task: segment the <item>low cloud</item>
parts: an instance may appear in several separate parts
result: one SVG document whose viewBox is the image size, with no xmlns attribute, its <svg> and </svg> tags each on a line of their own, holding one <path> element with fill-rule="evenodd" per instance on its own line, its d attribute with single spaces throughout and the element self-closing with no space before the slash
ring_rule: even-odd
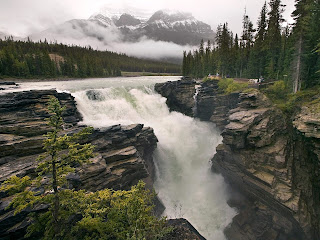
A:
<svg viewBox="0 0 320 240">
<path fill-rule="evenodd" d="M 37 41 L 46 39 L 50 41 L 72 45 L 73 44 L 81 46 L 90 46 L 94 49 L 100 50 L 102 51 L 107 50 L 120 53 L 124 53 L 128 55 L 141 58 L 156 59 L 170 58 L 181 59 L 184 50 L 188 51 L 196 48 L 197 47 L 188 45 L 182 46 L 171 42 L 157 41 L 144 37 L 141 38 L 135 42 L 127 42 L 122 41 L 123 37 L 118 28 L 112 26 L 106 27 L 94 21 L 82 20 L 72 20 L 42 32 L 30 36 L 31 39 Z"/>
<path fill-rule="evenodd" d="M 159 59 L 164 58 L 182 58 L 183 51 L 187 50 L 191 50 L 197 48 L 194 46 L 182 46 L 171 42 L 157 41 L 152 40 L 145 37 L 138 42 L 134 43 L 112 43 L 111 48 L 115 51 L 119 52 L 121 51 L 127 53 L 128 55 L 143 58 Z"/>
</svg>

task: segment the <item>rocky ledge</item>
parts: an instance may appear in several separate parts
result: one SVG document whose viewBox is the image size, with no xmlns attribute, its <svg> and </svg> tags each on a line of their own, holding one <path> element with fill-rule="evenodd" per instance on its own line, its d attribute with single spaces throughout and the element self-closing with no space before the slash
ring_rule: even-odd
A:
<svg viewBox="0 0 320 240">
<path fill-rule="evenodd" d="M 39 154 L 43 152 L 42 145 L 44 139 L 43 134 L 49 130 L 45 120 L 48 116 L 47 109 L 47 103 L 50 96 L 54 96 L 58 98 L 62 105 L 66 106 L 66 110 L 63 117 L 65 122 L 64 130 L 66 134 L 71 134 L 77 131 L 82 127 L 76 124 L 81 120 L 81 116 L 77 110 L 75 102 L 72 96 L 66 93 L 58 93 L 53 90 L 46 90 L 44 91 L 34 91 L 11 93 L 0 96 L 0 182 L 5 181 L 9 176 L 16 175 L 22 177 L 26 175 L 33 175 L 36 167 L 36 159 Z M 141 124 L 126 126 L 115 125 L 105 129 L 96 129 L 89 137 L 86 141 L 91 142 L 95 147 L 96 156 L 89 164 L 77 169 L 76 173 L 68 176 L 69 180 L 73 187 L 77 189 L 81 188 L 90 191 L 94 191 L 106 188 L 121 189 L 128 189 L 142 178 L 152 187 L 153 168 L 152 155 L 157 143 L 157 139 L 152 129 Z M 0 203 L 0 238 L 6 237 L 15 239 L 23 235 L 24 230 L 28 223 L 24 218 L 28 211 L 22 213 L 18 215 L 14 215 L 12 210 L 4 210 L 9 201 L 2 192 Z"/>
<path fill-rule="evenodd" d="M 280 110 L 274 107 L 268 98 L 257 90 L 250 90 L 243 93 L 237 93 L 225 95 L 218 91 L 216 80 L 201 84 L 198 90 L 197 101 L 192 108 L 196 109 L 194 116 L 206 121 L 210 121 L 216 124 L 222 131 L 223 143 L 217 147 L 217 153 L 212 160 L 212 169 L 222 174 L 232 187 L 235 193 L 229 204 L 238 208 L 240 213 L 233 219 L 232 224 L 224 231 L 229 240 L 245 239 L 267 239 L 273 240 L 288 239 L 292 240 L 307 239 L 320 239 L 319 231 L 320 207 L 319 157 L 320 153 L 320 133 L 319 110 L 309 106 L 302 108 L 295 117 L 293 121 L 282 114 Z M 171 97 L 161 90 L 171 87 L 176 87 L 171 92 L 183 90 L 189 93 L 179 93 L 178 97 L 191 95 L 195 90 L 178 87 L 179 83 L 170 82 L 155 90 L 167 98 Z M 190 106 L 190 99 L 184 103 L 184 97 L 180 97 L 179 105 L 184 105 L 181 111 Z M 195 83 L 189 83 L 196 87 Z M 172 107 L 172 110 L 180 110 Z"/>
<path fill-rule="evenodd" d="M 155 86 L 155 90 L 163 96 L 167 98 L 166 102 L 171 111 L 178 111 L 188 116 L 194 116 L 194 108 L 195 102 L 194 98 L 193 98 L 196 92 L 195 86 L 196 82 L 192 80 L 178 80 L 180 81 L 175 81 L 171 82 L 171 81 L 164 83 L 157 83 Z"/>
</svg>

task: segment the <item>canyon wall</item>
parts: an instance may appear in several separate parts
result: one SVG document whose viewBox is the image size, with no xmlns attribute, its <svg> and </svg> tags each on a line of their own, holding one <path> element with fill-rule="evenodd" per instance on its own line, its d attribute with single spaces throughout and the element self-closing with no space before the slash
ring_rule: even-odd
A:
<svg viewBox="0 0 320 240">
<path fill-rule="evenodd" d="M 217 148 L 217 152 L 212 161 L 212 170 L 221 173 L 232 187 L 234 194 L 229 204 L 239 209 L 239 214 L 234 218 L 232 223 L 225 231 L 226 236 L 231 240 L 244 239 L 268 239 L 272 240 L 289 239 L 320 239 L 319 232 L 319 214 L 320 206 L 319 197 L 320 191 L 319 172 L 320 128 L 319 114 L 308 107 L 302 108 L 292 119 L 285 116 L 280 110 L 276 108 L 266 96 L 257 90 L 251 89 L 241 93 L 223 94 L 219 91 L 216 80 L 202 83 L 178 81 L 161 84 L 157 84 L 155 88 L 159 93 L 168 98 L 168 107 L 172 102 L 176 103 L 172 110 L 179 111 L 179 106 L 183 106 L 181 112 L 185 113 L 187 109 L 195 109 L 190 115 L 216 124 L 222 132 L 223 142 Z M 196 100 L 193 106 L 189 105 L 193 98 L 187 97 L 196 94 Z M 172 93 L 179 92 L 172 100 Z M 169 91 L 168 88 L 174 88 Z"/>
</svg>

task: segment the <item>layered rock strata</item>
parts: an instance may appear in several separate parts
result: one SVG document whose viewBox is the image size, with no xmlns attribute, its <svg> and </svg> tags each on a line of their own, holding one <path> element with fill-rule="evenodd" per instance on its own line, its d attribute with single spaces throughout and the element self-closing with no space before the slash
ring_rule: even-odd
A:
<svg viewBox="0 0 320 240">
<path fill-rule="evenodd" d="M 290 158 L 290 148 L 287 125 L 284 117 L 281 111 L 272 106 L 271 102 L 262 94 L 254 90 L 250 93 L 241 93 L 239 96 L 239 102 L 238 107 L 229 111 L 228 123 L 222 133 L 223 139 L 223 143 L 217 147 L 217 152 L 212 161 L 212 168 L 222 174 L 232 186 L 249 198 L 249 202 L 243 205 L 239 215 L 234 220 L 230 228 L 226 230 L 226 235 L 231 239 L 241 239 L 245 238 L 254 239 L 305 239 L 305 234 L 300 223 L 296 219 L 299 208 L 299 193 L 293 184 L 292 173 L 292 168 L 293 162 Z"/>
<path fill-rule="evenodd" d="M 65 126 L 64 133 L 71 134 L 82 128 L 76 124 L 81 120 L 81 116 L 77 110 L 75 102 L 72 96 L 66 93 L 58 93 L 52 90 L 11 93 L 0 96 L 0 183 L 13 175 L 21 177 L 28 175 L 35 175 L 36 161 L 37 156 L 43 152 L 42 144 L 44 139 L 43 135 L 50 130 L 47 125 L 45 119 L 49 116 L 47 112 L 47 103 L 50 96 L 55 96 L 66 108 L 64 115 Z M 141 124 L 135 124 L 128 126 L 115 125 L 105 129 L 96 129 L 86 141 L 92 143 L 95 147 L 96 156 L 90 163 L 77 169 L 75 173 L 68 176 L 69 183 L 76 189 L 82 188 L 91 191 L 101 190 L 105 188 L 122 189 L 128 189 L 143 178 L 151 188 L 154 169 L 152 159 L 152 155 L 157 143 L 157 139 L 152 129 Z M 15 216 L 12 209 L 5 210 L 11 200 L 2 192 L 0 196 L 0 239 L 17 239 L 21 237 L 29 223 L 25 217 L 32 209 L 28 209 Z M 46 207 L 42 206 L 31 211 L 43 211 Z"/>
<path fill-rule="evenodd" d="M 219 92 L 216 81 L 201 84 L 197 92 L 197 102 L 194 107 L 197 110 L 194 115 L 202 120 L 214 122 L 222 131 L 223 143 L 217 147 L 217 152 L 212 161 L 212 169 L 221 173 L 232 186 L 235 192 L 240 192 L 241 196 L 235 193 L 229 204 L 239 209 L 239 213 L 233 220 L 232 224 L 225 232 L 228 238 L 233 240 L 240 239 L 269 239 L 273 240 L 288 239 L 320 239 L 319 232 L 320 206 L 319 202 L 320 190 L 319 174 L 320 136 L 320 117 L 318 105 L 303 107 L 294 118 L 293 122 L 285 116 L 279 109 L 275 108 L 267 97 L 256 90 L 250 90 L 245 93 L 237 93 L 226 95 Z M 179 87 L 179 82 L 173 83 L 169 82 L 156 89 L 164 96 L 170 98 L 168 87 L 176 87 L 171 92 L 184 90 L 188 93 L 179 93 L 179 104 L 183 106 L 181 112 L 190 104 L 190 98 L 184 105 L 184 96 L 190 95 L 193 90 Z M 175 107 L 171 109 L 180 111 Z M 169 98 L 166 102 L 172 102 Z"/>
<path fill-rule="evenodd" d="M 180 112 L 188 116 L 194 116 L 194 111 L 195 103 L 194 96 L 196 92 L 195 86 L 196 82 L 192 80 L 178 80 L 180 81 L 175 81 L 171 82 L 171 81 L 164 83 L 157 83 L 155 86 L 155 90 L 163 96 L 167 98 L 166 102 L 170 110 Z"/>
</svg>

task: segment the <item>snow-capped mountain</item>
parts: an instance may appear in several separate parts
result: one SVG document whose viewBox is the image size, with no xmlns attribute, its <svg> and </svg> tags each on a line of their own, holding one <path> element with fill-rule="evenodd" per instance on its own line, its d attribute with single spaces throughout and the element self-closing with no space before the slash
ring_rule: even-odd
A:
<svg viewBox="0 0 320 240">
<path fill-rule="evenodd" d="M 164 41 L 173 42 L 182 45 L 188 44 L 191 45 L 198 45 L 201 39 L 205 40 L 214 38 L 214 33 L 209 25 L 196 19 L 189 13 L 174 12 L 169 14 L 166 10 L 161 10 L 156 12 L 147 19 L 145 18 L 140 18 L 127 13 L 106 16 L 100 13 L 90 17 L 90 21 L 98 21 L 108 27 L 116 26 L 120 29 L 123 35 L 123 39 L 126 41 L 135 41 L 144 36 L 159 41 Z"/>
<path fill-rule="evenodd" d="M 191 50 L 194 46 L 199 45 L 201 39 L 205 40 L 214 39 L 214 33 L 209 25 L 196 19 L 190 13 L 172 12 L 165 10 L 158 11 L 152 14 L 149 14 L 137 11 L 133 11 L 121 10 L 109 12 L 105 10 L 93 15 L 88 19 L 75 19 L 68 21 L 39 33 L 33 34 L 29 37 L 34 40 L 46 39 L 49 41 L 55 41 L 70 44 L 75 44 L 85 46 L 89 45 L 95 49 L 105 50 L 106 49 L 119 52 L 123 52 L 135 56 L 141 56 L 141 50 L 145 51 L 147 46 L 151 48 L 154 54 L 150 52 L 143 52 L 147 57 L 156 58 L 156 56 L 167 57 L 165 56 L 181 58 L 183 50 Z"/>
<path fill-rule="evenodd" d="M 103 41 L 105 40 L 105 32 L 110 30 L 114 33 L 116 33 L 118 29 L 120 34 L 117 38 L 121 41 L 127 42 L 134 42 L 144 37 L 158 41 L 173 42 L 180 45 L 198 45 L 201 39 L 207 40 L 214 38 L 214 33 L 209 25 L 196 19 L 189 13 L 173 12 L 171 13 L 164 10 L 157 11 L 148 18 L 144 15 L 143 17 L 135 16 L 125 12 L 121 13 L 121 11 L 110 13 L 106 13 L 106 9 L 102 12 L 91 16 L 88 20 L 80 19 L 71 20 L 60 25 L 46 30 L 40 33 L 31 35 L 32 38 L 37 39 L 45 37 L 49 38 L 58 38 L 59 33 L 63 34 L 62 38 L 66 38 L 69 35 L 76 35 L 78 40 L 81 36 L 90 37 L 97 36 L 98 40 Z"/>
</svg>

